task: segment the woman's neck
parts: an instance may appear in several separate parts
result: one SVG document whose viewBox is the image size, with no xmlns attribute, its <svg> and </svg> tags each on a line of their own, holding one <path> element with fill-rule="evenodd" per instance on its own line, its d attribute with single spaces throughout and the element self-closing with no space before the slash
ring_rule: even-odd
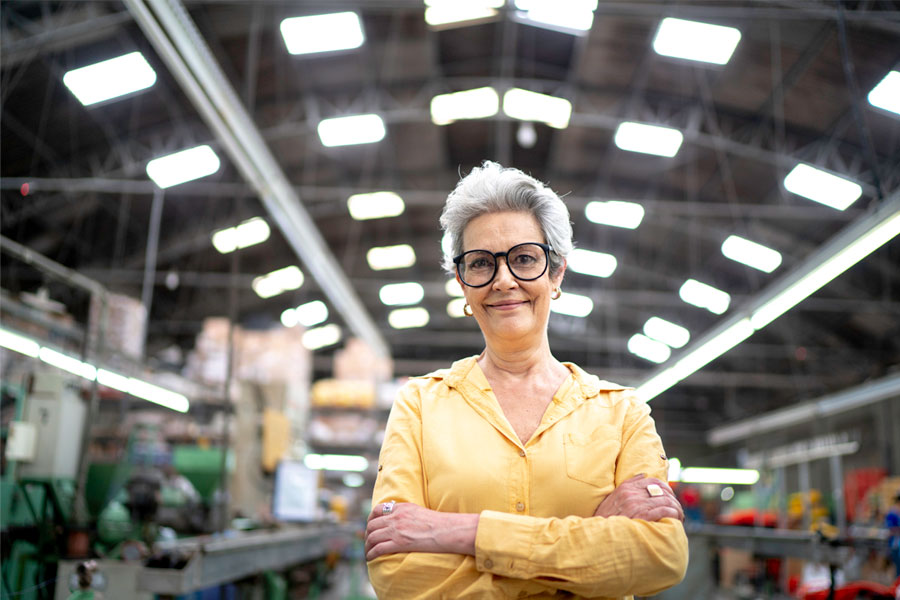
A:
<svg viewBox="0 0 900 600">
<path fill-rule="evenodd" d="M 486 376 L 512 376 L 519 377 L 536 375 L 543 376 L 556 371 L 562 366 L 553 356 L 549 348 L 549 343 L 545 340 L 542 344 L 525 348 L 504 348 L 489 344 L 477 360 L 479 365 Z"/>
</svg>

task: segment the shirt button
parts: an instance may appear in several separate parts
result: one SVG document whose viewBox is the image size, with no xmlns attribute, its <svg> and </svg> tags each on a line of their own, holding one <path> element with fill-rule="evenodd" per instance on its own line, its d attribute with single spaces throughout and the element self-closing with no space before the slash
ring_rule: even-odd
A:
<svg viewBox="0 0 900 600">
<path fill-rule="evenodd" d="M 487 569 L 491 569 L 493 566 L 493 561 L 490 559 L 485 559 L 484 563 L 484 567 Z"/>
<path fill-rule="evenodd" d="M 517 502 L 516 506 L 516 510 L 520 512 L 524 511 L 525 507 L 524 503 L 520 502 Z"/>
<path fill-rule="evenodd" d="M 520 457 L 524 457 L 526 456 L 526 452 L 524 450 L 520 449 L 519 454 Z"/>
</svg>

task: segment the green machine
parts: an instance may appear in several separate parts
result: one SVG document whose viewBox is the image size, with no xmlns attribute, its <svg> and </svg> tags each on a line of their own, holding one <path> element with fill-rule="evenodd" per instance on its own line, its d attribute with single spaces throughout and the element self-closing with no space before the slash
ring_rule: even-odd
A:
<svg viewBox="0 0 900 600">
<path fill-rule="evenodd" d="M 0 485 L 0 531 L 2 535 L 2 584 L 0 595 L 25 599 L 47 597 L 45 588 L 55 578 L 55 564 L 67 551 L 72 520 L 81 437 L 85 423 L 86 408 L 75 389 L 67 385 L 69 378 L 60 375 L 41 373 L 34 377 L 26 393 L 26 388 L 4 384 L 2 388 L 4 403 L 7 408 L 14 402 L 14 417 L 5 433 L 5 468 Z"/>
</svg>

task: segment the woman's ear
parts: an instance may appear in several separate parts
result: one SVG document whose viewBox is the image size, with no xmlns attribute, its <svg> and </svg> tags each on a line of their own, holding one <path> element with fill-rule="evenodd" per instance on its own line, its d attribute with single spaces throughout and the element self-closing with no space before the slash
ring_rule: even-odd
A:
<svg viewBox="0 0 900 600">
<path fill-rule="evenodd" d="M 567 265 L 567 262 L 565 258 L 562 258 L 561 264 L 555 276 L 554 275 L 551 279 L 556 287 L 560 287 L 562 283 Z"/>
</svg>

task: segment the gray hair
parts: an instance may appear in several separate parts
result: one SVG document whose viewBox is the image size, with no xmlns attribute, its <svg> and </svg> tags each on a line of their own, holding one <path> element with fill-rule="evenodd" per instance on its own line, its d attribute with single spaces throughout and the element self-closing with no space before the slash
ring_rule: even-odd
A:
<svg viewBox="0 0 900 600">
<path fill-rule="evenodd" d="M 449 236 L 449 244 L 444 245 L 442 266 L 450 274 L 457 272 L 452 258 L 463 253 L 463 232 L 471 220 L 484 214 L 509 211 L 520 211 L 530 213 L 537 219 L 546 241 L 552 248 L 550 255 L 550 272 L 553 276 L 562 265 L 562 261 L 573 249 L 573 232 L 567 207 L 556 193 L 539 181 L 515 168 L 504 168 L 498 163 L 486 160 L 459 181 L 455 189 L 449 194 L 440 218 L 440 224 L 445 236 Z"/>
</svg>

